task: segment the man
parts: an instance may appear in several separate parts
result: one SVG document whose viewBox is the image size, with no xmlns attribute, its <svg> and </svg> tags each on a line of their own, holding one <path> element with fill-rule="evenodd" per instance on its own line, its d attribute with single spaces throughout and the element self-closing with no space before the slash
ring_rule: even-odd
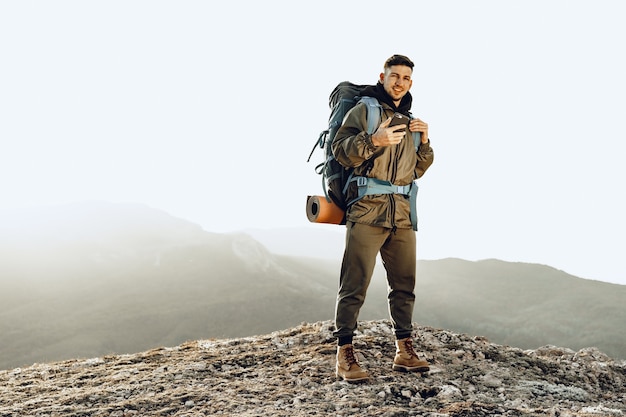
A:
<svg viewBox="0 0 626 417">
<path fill-rule="evenodd" d="M 434 156 L 428 136 L 428 125 L 420 119 L 412 119 L 408 125 L 389 126 L 395 112 L 410 115 L 413 62 L 405 56 L 394 55 L 386 61 L 378 83 L 366 89 L 362 95 L 376 98 L 383 109 L 382 122 L 373 134 L 367 134 L 367 105 L 359 104 L 349 111 L 332 144 L 333 155 L 342 166 L 354 168 L 354 176 L 367 177 L 367 181 L 388 181 L 401 191 L 381 194 L 367 194 L 350 206 L 346 215 L 346 241 L 337 300 L 334 335 L 338 340 L 336 371 L 337 377 L 351 382 L 368 379 L 370 375 L 358 364 L 352 343 L 360 309 L 363 304 L 379 251 L 385 267 L 389 288 L 388 298 L 390 314 L 396 338 L 396 354 L 393 364 L 393 370 L 425 372 L 429 370 L 428 362 L 419 358 L 412 346 L 412 317 L 415 297 L 416 259 L 415 208 L 406 190 L 413 186 L 413 192 L 418 191 L 413 181 L 422 176 L 432 163 Z M 420 139 L 414 142 L 413 131 L 420 135 Z"/>
</svg>

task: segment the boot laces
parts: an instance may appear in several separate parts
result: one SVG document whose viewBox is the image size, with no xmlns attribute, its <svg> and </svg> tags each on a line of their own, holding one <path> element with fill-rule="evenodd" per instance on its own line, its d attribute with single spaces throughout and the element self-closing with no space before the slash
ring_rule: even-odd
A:
<svg viewBox="0 0 626 417">
<path fill-rule="evenodd" d="M 349 347 L 344 349 L 344 357 L 348 365 L 357 364 L 358 364 L 354 354 L 354 351 L 353 347 Z"/>
<path fill-rule="evenodd" d="M 407 338 L 404 342 L 405 348 L 406 348 L 406 352 L 411 356 L 415 357 L 419 357 L 418 356 L 414 349 L 413 345 L 413 341 L 411 338 Z"/>
</svg>

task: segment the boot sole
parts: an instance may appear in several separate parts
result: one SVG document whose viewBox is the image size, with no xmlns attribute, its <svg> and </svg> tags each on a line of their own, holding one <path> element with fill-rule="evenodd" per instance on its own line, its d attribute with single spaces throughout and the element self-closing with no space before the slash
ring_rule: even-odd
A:
<svg viewBox="0 0 626 417">
<path fill-rule="evenodd" d="M 369 376 L 360 378 L 355 378 L 349 379 L 336 374 L 336 378 L 339 380 L 342 380 L 351 383 L 355 383 L 367 381 L 371 378 Z"/>
<path fill-rule="evenodd" d="M 423 367 L 411 367 L 400 365 L 394 364 L 392 368 L 393 370 L 403 372 L 418 372 L 422 373 L 429 372 L 430 368 L 422 366 Z"/>
<path fill-rule="evenodd" d="M 340 376 L 337 376 L 337 379 L 348 382 L 352 384 L 355 384 L 361 382 L 365 382 L 370 380 L 370 377 L 361 378 L 347 379 Z"/>
</svg>

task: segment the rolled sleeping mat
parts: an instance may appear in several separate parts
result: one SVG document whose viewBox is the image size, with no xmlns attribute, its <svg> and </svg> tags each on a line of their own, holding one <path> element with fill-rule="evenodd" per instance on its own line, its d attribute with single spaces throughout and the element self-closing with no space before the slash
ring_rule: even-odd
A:
<svg viewBox="0 0 626 417">
<path fill-rule="evenodd" d="M 307 196 L 306 213 L 310 222 L 317 223 L 342 224 L 344 218 L 345 212 L 332 201 L 328 202 L 324 196 Z"/>
</svg>

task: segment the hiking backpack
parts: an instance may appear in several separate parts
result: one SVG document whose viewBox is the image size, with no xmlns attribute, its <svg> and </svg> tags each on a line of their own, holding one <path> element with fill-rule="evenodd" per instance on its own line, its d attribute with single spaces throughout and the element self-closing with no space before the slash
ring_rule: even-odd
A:
<svg viewBox="0 0 626 417">
<path fill-rule="evenodd" d="M 372 97 L 363 96 L 362 91 L 369 85 L 359 85 L 346 81 L 340 83 L 334 88 L 329 97 L 329 105 L 331 112 L 327 129 L 321 132 L 307 160 L 308 163 L 317 146 L 324 149 L 325 160 L 314 168 L 316 173 L 322 175 L 322 185 L 327 203 L 333 203 L 344 212 L 344 217 L 340 224 L 345 224 L 345 212 L 349 206 L 364 196 L 370 194 L 382 194 L 397 193 L 409 196 L 412 200 L 411 209 L 413 225 L 415 231 L 417 226 L 416 222 L 415 203 L 417 188 L 416 184 L 405 186 L 395 186 L 386 181 L 381 181 L 374 178 L 357 177 L 353 176 L 353 169 L 342 166 L 335 158 L 332 152 L 332 143 L 338 130 L 341 126 L 345 116 L 357 103 L 362 102 L 367 106 L 367 133 L 373 134 L 381 122 L 383 110 L 378 100 Z M 348 202 L 347 196 L 348 188 L 351 182 L 356 182 L 358 192 L 357 196 Z M 417 151 L 420 139 L 419 134 L 413 134 L 413 140 Z"/>
<path fill-rule="evenodd" d="M 361 93 L 369 85 L 358 85 L 345 81 L 338 84 L 331 93 L 329 97 L 329 105 L 331 112 L 327 129 L 321 132 L 307 160 L 308 163 L 317 146 L 324 150 L 324 161 L 315 167 L 316 173 L 322 175 L 322 184 L 326 200 L 330 203 L 331 201 L 345 212 L 349 205 L 346 195 L 348 186 L 352 177 L 353 169 L 344 168 L 334 157 L 331 145 L 338 130 L 341 126 L 347 112 L 360 102 L 364 102 L 367 106 L 368 133 L 372 134 L 377 128 L 381 120 L 382 108 L 376 99 L 371 97 L 363 97 Z M 345 220 L 340 224 L 345 224 Z"/>
</svg>

